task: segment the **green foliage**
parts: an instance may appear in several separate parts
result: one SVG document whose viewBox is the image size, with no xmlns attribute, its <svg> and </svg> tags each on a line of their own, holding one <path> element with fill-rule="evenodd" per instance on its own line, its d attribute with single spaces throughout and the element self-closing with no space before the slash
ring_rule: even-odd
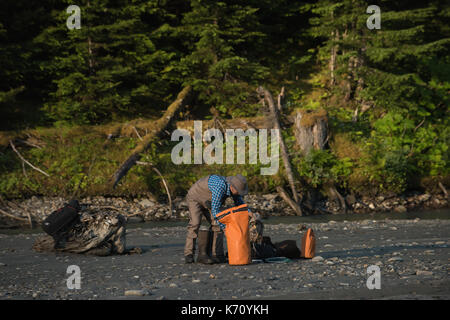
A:
<svg viewBox="0 0 450 320">
<path fill-rule="evenodd" d="M 352 161 L 348 158 L 339 159 L 328 150 L 312 150 L 304 157 L 297 161 L 297 171 L 301 177 L 307 178 L 308 183 L 315 187 L 319 187 L 324 184 L 329 182 L 333 182 L 344 187 L 347 187 L 347 180 L 351 172 L 353 165 Z"/>
<path fill-rule="evenodd" d="M 331 137 L 340 135 L 342 150 L 313 151 L 306 157 L 296 157 L 297 173 L 315 187 L 331 181 L 347 189 L 357 189 L 364 184 L 375 192 L 402 192 L 417 185 L 412 181 L 425 177 L 441 181 L 450 174 L 448 113 L 450 81 L 450 45 L 449 8 L 441 1 L 374 1 L 382 10 L 380 30 L 369 30 L 366 25 L 368 2 L 360 0 L 325 0 L 300 2 L 292 0 L 222 0 L 153 0 L 147 1 L 81 0 L 76 3 L 81 9 L 81 30 L 68 30 L 66 26 L 68 0 L 31 2 L 23 0 L 5 0 L 0 3 L 0 122 L 2 131 L 41 126 L 57 128 L 57 133 L 41 137 L 48 145 L 43 149 L 19 147 L 25 158 L 42 167 L 51 175 L 50 179 L 29 168 L 23 169 L 21 163 L 7 145 L 9 133 L 1 137 L 4 148 L 0 154 L 0 192 L 9 196 L 71 193 L 77 188 L 87 194 L 109 194 L 108 180 L 128 152 L 137 146 L 137 138 L 122 137 L 114 141 L 112 148 L 102 149 L 104 138 L 75 125 L 92 125 L 123 121 L 136 118 L 158 118 L 184 85 L 191 84 L 195 91 L 188 119 L 204 119 L 214 117 L 207 112 L 213 106 L 224 119 L 265 114 L 255 92 L 256 85 L 265 85 L 275 96 L 281 86 L 287 88 L 287 99 L 282 120 L 287 125 L 287 116 L 294 108 L 311 109 L 326 108 Z M 147 160 L 155 164 L 168 181 L 174 194 L 180 194 L 199 177 L 216 172 L 226 175 L 244 172 L 251 177 L 254 190 L 274 191 L 276 186 L 285 182 L 283 168 L 274 176 L 259 176 L 260 165 L 173 166 L 169 158 L 171 145 L 168 141 L 159 141 L 146 152 Z M 147 190 L 164 195 L 161 179 L 150 167 L 136 165 L 115 192 L 128 195 L 139 194 Z M 282 134 L 290 152 L 294 152 L 296 143 L 292 130 L 285 128 Z M 93 155 L 100 153 L 91 174 L 87 175 Z M 333 51 L 336 55 L 332 83 L 330 69 Z"/>
</svg>

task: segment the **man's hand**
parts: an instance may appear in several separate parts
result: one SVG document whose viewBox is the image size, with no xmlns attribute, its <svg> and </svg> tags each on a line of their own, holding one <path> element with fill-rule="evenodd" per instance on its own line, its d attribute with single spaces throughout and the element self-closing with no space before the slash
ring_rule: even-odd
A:
<svg viewBox="0 0 450 320">
<path fill-rule="evenodd" d="M 261 215 L 259 213 L 255 212 L 250 212 L 250 210 L 248 214 L 249 214 L 250 222 L 262 221 L 261 220 Z"/>
</svg>

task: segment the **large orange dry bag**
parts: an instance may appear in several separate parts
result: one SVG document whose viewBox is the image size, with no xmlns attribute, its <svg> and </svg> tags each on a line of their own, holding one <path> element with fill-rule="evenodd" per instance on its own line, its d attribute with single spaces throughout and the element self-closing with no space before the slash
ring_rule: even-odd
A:
<svg viewBox="0 0 450 320">
<path fill-rule="evenodd" d="M 301 257 L 304 258 L 313 258 L 315 255 L 316 240 L 315 237 L 313 230 L 309 227 L 304 235 L 303 235 L 301 243 Z"/>
<path fill-rule="evenodd" d="M 242 204 L 242 205 L 230 208 L 220 212 L 217 216 L 218 221 L 226 225 L 225 232 L 224 230 L 227 242 L 229 265 L 244 265 L 252 263 L 251 256 L 251 252 L 249 230 L 249 222 L 248 209 L 246 204 Z"/>
</svg>

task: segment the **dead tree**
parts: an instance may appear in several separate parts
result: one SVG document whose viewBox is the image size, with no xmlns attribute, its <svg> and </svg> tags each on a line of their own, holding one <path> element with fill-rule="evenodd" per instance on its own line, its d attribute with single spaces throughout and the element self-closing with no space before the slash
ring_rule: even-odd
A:
<svg viewBox="0 0 450 320">
<path fill-rule="evenodd" d="M 269 107 L 272 119 L 273 124 L 273 128 L 280 131 L 280 144 L 281 154 L 286 173 L 287 178 L 293 195 L 294 200 L 293 202 L 287 201 L 293 208 L 297 215 L 302 215 L 301 207 L 300 209 L 299 204 L 299 200 L 295 185 L 294 177 L 292 168 L 290 162 L 288 153 L 281 134 L 281 128 L 279 118 L 278 111 L 274 103 L 273 98 L 269 91 L 262 87 L 258 87 L 257 91 L 260 96 L 263 96 Z M 286 193 L 281 196 L 287 196 Z"/>
<path fill-rule="evenodd" d="M 297 143 L 303 155 L 308 154 L 311 149 L 321 150 L 325 147 L 328 140 L 328 120 L 327 113 L 324 109 L 312 111 L 310 110 L 297 110 L 294 125 L 294 131 Z"/>
<path fill-rule="evenodd" d="M 169 106 L 162 117 L 155 122 L 154 128 L 147 133 L 142 139 L 142 140 L 132 152 L 130 156 L 126 159 L 115 173 L 113 177 L 113 187 L 114 189 L 122 177 L 126 175 L 127 173 L 141 157 L 141 153 L 143 153 L 159 135 L 162 132 L 167 128 L 171 121 L 180 110 L 180 109 L 186 105 L 190 97 L 190 94 L 192 90 L 190 86 L 186 86 L 178 95 L 176 100 Z"/>
</svg>

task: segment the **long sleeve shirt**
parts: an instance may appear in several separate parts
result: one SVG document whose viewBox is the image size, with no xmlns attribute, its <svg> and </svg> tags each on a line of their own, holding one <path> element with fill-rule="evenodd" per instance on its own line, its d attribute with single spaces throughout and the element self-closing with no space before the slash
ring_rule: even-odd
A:
<svg viewBox="0 0 450 320">
<path fill-rule="evenodd" d="M 223 203 L 227 197 L 231 196 L 236 206 L 243 204 L 245 203 L 240 195 L 232 195 L 229 183 L 227 182 L 225 177 L 217 175 L 211 175 L 208 181 L 208 189 L 212 192 L 211 207 L 211 212 L 214 218 L 218 223 L 221 229 L 225 229 L 225 225 L 221 223 L 217 220 L 216 216 L 221 212 Z"/>
</svg>

